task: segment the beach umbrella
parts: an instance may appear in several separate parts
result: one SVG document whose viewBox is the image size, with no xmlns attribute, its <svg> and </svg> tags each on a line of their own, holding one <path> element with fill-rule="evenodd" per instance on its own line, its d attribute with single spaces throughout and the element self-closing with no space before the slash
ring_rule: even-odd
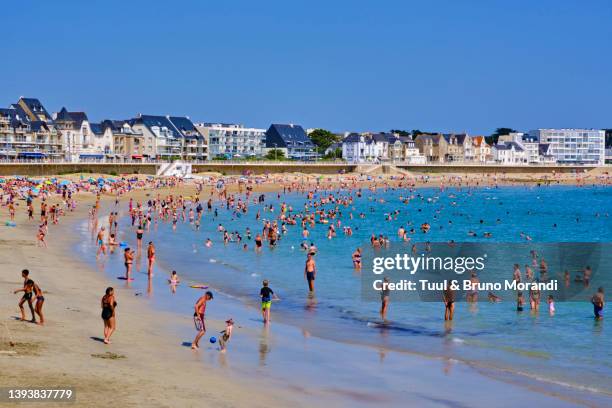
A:
<svg viewBox="0 0 612 408">
<path fill-rule="evenodd" d="M 53 183 L 49 180 L 46 180 L 44 183 L 48 185 L 51 185 Z"/>
<path fill-rule="evenodd" d="M 5 179 L 1 178 L 0 179 L 0 183 L 4 183 L 7 181 Z"/>
<path fill-rule="evenodd" d="M 63 186 L 69 185 L 72 183 L 68 180 L 64 180 L 60 182 L 60 185 Z"/>
<path fill-rule="evenodd" d="M 39 193 L 39 189 L 37 188 L 32 188 L 31 191 L 34 195 L 38 195 Z"/>
</svg>

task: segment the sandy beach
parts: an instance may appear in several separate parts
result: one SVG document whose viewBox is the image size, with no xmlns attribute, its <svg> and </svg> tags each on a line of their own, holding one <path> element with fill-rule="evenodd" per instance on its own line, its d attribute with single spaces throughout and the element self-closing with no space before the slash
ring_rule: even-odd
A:
<svg viewBox="0 0 612 408">
<path fill-rule="evenodd" d="M 59 225 L 50 228 L 48 249 L 36 247 L 36 222 L 27 220 L 23 204 L 17 211 L 16 227 L 0 226 L 0 258 L 2 262 L 0 281 L 0 310 L 3 317 L 0 323 L 0 384 L 12 387 L 73 387 L 77 394 L 76 406 L 95 407 L 108 405 L 177 407 L 206 406 L 311 406 L 314 402 L 333 406 L 377 406 L 381 404 L 396 406 L 497 406 L 499 393 L 506 393 L 505 406 L 529 402 L 544 406 L 598 405 L 601 400 L 582 393 L 574 393 L 537 383 L 526 386 L 517 378 L 470 367 L 460 363 L 425 358 L 404 353 L 387 352 L 387 369 L 397 373 L 397 383 L 389 384 L 385 396 L 375 391 L 382 386 L 374 379 L 359 392 L 350 389 L 351 377 L 341 378 L 349 372 L 358 372 L 360 365 L 374 364 L 381 359 L 380 350 L 357 346 L 345 349 L 345 366 L 339 373 L 336 384 L 324 384 L 334 380 L 335 356 L 342 347 L 327 340 L 316 338 L 307 339 L 296 329 L 280 323 L 274 327 L 273 339 L 278 355 L 287 359 L 280 373 L 291 373 L 293 363 L 297 371 L 308 370 L 307 359 L 313 359 L 328 369 L 324 377 L 299 385 L 302 377 L 265 376 L 242 366 L 240 359 L 256 358 L 262 351 L 257 339 L 261 336 L 256 310 L 222 300 L 210 308 L 235 308 L 245 323 L 233 347 L 237 349 L 232 370 L 220 368 L 221 363 L 210 361 L 210 349 L 195 353 L 181 345 L 192 324 L 190 316 L 178 316 L 153 307 L 131 290 L 121 286 L 70 252 L 81 237 L 75 233 L 75 224 L 86 220 L 88 207 L 94 200 L 93 194 L 79 194 L 77 210 L 62 218 Z M 22 284 L 20 273 L 23 268 L 30 269 L 32 278 L 45 290 L 47 324 L 43 327 L 18 320 L 18 296 L 11 293 Z M 115 286 L 118 305 L 118 329 L 111 346 L 104 345 L 101 340 L 100 300 L 106 286 Z M 270 182 L 254 186 L 255 192 L 275 191 L 288 181 L 287 176 L 273 176 Z M 124 205 L 128 196 L 140 201 L 153 191 L 140 189 L 121 199 Z M 223 322 L 214 315 L 207 323 L 215 331 L 222 330 Z M 193 195 L 194 186 L 172 190 L 173 194 Z M 340 183 L 345 176 L 323 176 L 323 182 Z M 600 174 L 581 179 L 580 183 L 598 182 Z M 576 183 L 576 178 L 570 175 L 559 178 L 562 183 Z M 473 394 L 464 391 L 475 384 L 484 391 Z M 442 180 L 432 176 L 424 185 L 440 184 Z M 537 182 L 541 180 L 511 179 L 507 183 Z M 2 207 L 0 219 L 6 219 L 7 209 Z M 231 192 L 239 187 L 230 183 Z M 108 214 L 104 207 L 100 216 Z"/>
<path fill-rule="evenodd" d="M 100 340 L 102 328 L 99 301 L 104 288 L 115 283 L 107 282 L 88 267 L 70 255 L 70 237 L 63 238 L 64 233 L 69 235 L 71 218 L 86 217 L 86 207 L 83 201 L 76 212 L 62 220 L 62 224 L 51 231 L 49 248 L 43 250 L 34 246 L 35 225 L 21 225 L 25 218 L 20 212 L 17 228 L 0 227 L 0 257 L 3 263 L 0 290 L 7 295 L 1 297 L 0 309 L 4 317 L 0 331 L 1 384 L 8 386 L 73 387 L 78 390 L 78 405 L 91 407 L 106 406 L 112 401 L 121 406 L 193 406 L 201 404 L 220 406 L 267 406 L 284 401 L 284 392 L 279 389 L 272 398 L 262 394 L 254 402 L 250 396 L 257 388 L 253 381 L 243 382 L 228 378 L 221 373 L 208 371 L 191 354 L 176 346 L 175 338 L 159 335 L 172 317 L 159 312 L 154 315 L 130 293 L 117 289 L 117 297 L 120 304 L 118 326 L 125 336 L 118 336 L 112 347 L 106 347 Z M 33 278 L 44 284 L 48 322 L 44 327 L 18 321 L 17 296 L 11 293 L 21 285 L 20 272 L 27 267 Z"/>
</svg>

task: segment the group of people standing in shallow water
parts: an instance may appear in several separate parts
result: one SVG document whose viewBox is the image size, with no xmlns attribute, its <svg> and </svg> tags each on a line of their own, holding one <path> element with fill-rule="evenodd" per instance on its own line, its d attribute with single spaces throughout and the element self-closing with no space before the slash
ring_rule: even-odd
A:
<svg viewBox="0 0 612 408">
<path fill-rule="evenodd" d="M 256 206 L 255 221 L 261 224 L 261 231 L 253 233 L 248 226 L 244 232 L 227 230 L 221 223 L 217 228 L 222 242 L 227 245 L 234 243 L 242 245 L 242 249 L 261 252 L 266 242 L 270 249 L 280 245 L 289 228 L 300 225 L 302 240 L 300 247 L 306 254 L 303 276 L 310 294 L 314 293 L 317 274 L 316 256 L 318 249 L 311 240 L 311 231 L 317 227 L 326 229 L 325 237 L 330 240 L 337 239 L 339 230 L 346 236 L 351 236 L 360 226 L 348 225 L 355 219 L 363 220 L 376 214 L 376 204 L 385 202 L 375 196 L 377 188 L 387 191 L 400 191 L 399 203 L 408 204 L 416 200 L 435 204 L 435 199 L 423 196 L 406 180 L 392 185 L 386 182 L 379 186 L 372 184 L 367 190 L 359 187 L 355 181 L 345 183 L 338 188 L 316 184 L 293 183 L 283 186 L 283 193 L 298 192 L 305 196 L 304 207 L 297 209 L 283 202 L 279 204 L 267 203 L 264 194 L 253 197 L 251 188 L 247 188 L 244 195 L 231 195 L 224 187 L 210 193 L 207 201 L 200 201 L 203 185 L 195 184 L 196 194 L 192 197 L 170 194 L 162 195 L 157 188 L 183 186 L 183 182 L 178 180 L 152 186 L 157 193 L 144 202 L 136 202 L 130 197 L 127 209 L 135 236 L 136 251 L 119 241 L 118 205 L 121 197 L 132 188 L 117 188 L 112 192 L 116 195 L 115 208 L 108 216 L 108 230 L 105 225 L 98 228 L 101 196 L 99 192 L 90 212 L 91 227 L 95 234 L 97 259 L 113 253 L 122 246 L 126 280 L 132 280 L 132 268 L 135 261 L 144 252 L 143 239 L 152 226 L 157 226 L 159 222 L 171 223 L 173 231 L 181 224 L 189 223 L 196 232 L 201 228 L 204 212 L 210 213 L 215 220 L 219 211 L 227 211 L 233 220 L 249 216 L 249 208 Z M 109 287 L 101 300 L 102 316 L 104 323 L 104 342 L 108 344 L 116 328 L 116 302 L 113 288 Z M 197 350 L 201 338 L 206 331 L 204 323 L 206 304 L 214 298 L 212 292 L 207 292 L 196 301 L 194 308 L 194 322 L 198 333 L 191 346 Z M 23 290 L 24 296 L 20 302 L 23 317 L 23 304 L 28 301 L 34 321 L 34 311 L 31 300 L 25 294 L 36 293 L 36 312 L 43 324 L 42 306 L 44 301 L 40 288 L 26 279 Z M 64 211 L 60 206 L 48 206 L 44 200 L 41 204 L 41 227 L 38 234 L 38 242 L 45 245 L 47 218 L 50 212 L 53 224 Z M 433 223 L 425 222 L 417 226 L 409 222 L 398 229 L 398 239 L 402 242 L 411 242 L 412 236 L 430 233 Z M 270 320 L 271 301 L 279 299 L 264 279 L 260 292 L 262 320 L 267 324 Z M 444 320 L 453 320 L 457 295 L 451 290 L 442 292 L 442 300 L 445 306 Z M 157 254 L 154 243 L 149 241 L 146 247 L 147 273 L 152 276 Z M 592 299 L 596 319 L 603 318 L 604 292 L 601 287 Z M 380 315 L 383 321 L 387 320 L 391 295 L 389 289 L 382 289 Z M 372 233 L 370 243 L 374 249 L 387 247 L 391 240 L 386 234 Z M 367 199 L 371 202 L 369 214 L 362 212 L 354 214 L 350 209 L 356 200 Z M 529 292 L 530 309 L 538 311 L 541 296 L 537 291 Z M 396 222 L 403 213 L 398 209 L 384 215 L 380 222 Z M 353 266 L 357 271 L 362 268 L 361 248 L 352 253 Z M 223 337 L 223 349 L 231 337 L 233 320 L 229 318 Z M 523 293 L 517 293 L 517 311 L 522 311 L 526 302 Z M 73 210 L 76 203 L 71 193 L 65 200 L 67 210 Z M 447 186 L 439 190 L 443 191 L 449 187 L 465 187 L 460 180 L 450 180 Z M 548 297 L 549 312 L 555 313 L 554 298 Z M 490 292 L 486 298 L 493 303 L 502 299 Z M 212 247 L 215 241 L 209 237 L 202 243 L 206 247 Z M 477 294 L 471 293 L 467 302 L 477 302 Z M 174 273 L 170 280 L 172 286 L 179 283 Z M 28 210 L 31 216 L 31 199 L 28 200 Z M 441 210 L 433 216 L 438 221 Z M 521 233 L 521 237 L 530 240 L 527 234 Z M 476 236 L 473 231 L 467 231 L 469 236 Z M 527 267 L 525 271 L 528 280 L 530 271 Z M 492 236 L 488 231 L 483 237 L 488 238 Z M 280 202 L 281 192 L 275 195 Z M 584 280 L 590 277 L 585 270 Z M 450 207 L 457 206 L 453 200 Z M 412 252 L 417 249 L 413 243 Z M 251 241 L 254 247 L 248 248 Z"/>
</svg>

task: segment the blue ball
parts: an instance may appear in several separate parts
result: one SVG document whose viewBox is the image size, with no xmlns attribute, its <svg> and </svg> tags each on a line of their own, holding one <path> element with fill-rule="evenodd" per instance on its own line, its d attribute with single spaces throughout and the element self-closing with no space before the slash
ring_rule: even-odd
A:
<svg viewBox="0 0 612 408">
<path fill-rule="evenodd" d="M 212 344 L 216 343 L 217 340 L 216 337 L 212 336 L 214 337 L 211 337 L 209 341 L 211 342 L 209 343 L 214 343 Z"/>
</svg>

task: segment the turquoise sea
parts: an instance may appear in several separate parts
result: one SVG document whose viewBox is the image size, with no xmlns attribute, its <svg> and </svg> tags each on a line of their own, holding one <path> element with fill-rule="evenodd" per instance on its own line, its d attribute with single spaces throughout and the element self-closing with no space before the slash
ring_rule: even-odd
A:
<svg viewBox="0 0 612 408">
<path fill-rule="evenodd" d="M 316 296 L 309 297 L 303 275 L 305 254 L 300 248 L 302 237 L 301 225 L 291 226 L 274 249 L 265 245 L 261 253 L 255 253 L 253 241 L 246 238 L 246 227 L 251 228 L 253 238 L 262 229 L 262 221 L 254 218 L 258 209 L 262 219 L 275 219 L 280 213 L 280 203 L 284 202 L 301 212 L 307 197 L 297 193 L 280 194 L 266 193 L 264 204 L 250 205 L 248 214 L 237 216 L 218 201 L 215 205 L 219 216 L 205 210 L 200 231 L 180 220 L 175 231 L 170 222 L 160 222 L 145 234 L 144 241 L 155 241 L 159 261 L 157 279 L 164 281 L 166 272 L 175 269 L 185 281 L 208 284 L 216 292 L 250 305 L 258 305 L 262 278 L 266 278 L 281 300 L 273 304 L 273 317 L 313 335 L 342 343 L 353 343 L 468 362 L 478 366 L 499 369 L 581 389 L 612 394 L 612 343 L 608 321 L 594 321 L 589 302 L 557 302 L 555 316 L 549 315 L 544 304 L 539 314 L 517 313 L 514 300 L 472 305 L 458 302 L 453 324 L 444 324 L 442 303 L 412 302 L 391 302 L 387 325 L 379 325 L 379 303 L 361 299 L 361 275 L 352 266 L 351 255 L 355 248 L 368 246 L 371 234 L 383 234 L 398 243 L 397 230 L 400 225 L 417 230 L 411 237 L 413 242 L 517 242 L 526 242 L 521 233 L 531 236 L 532 242 L 612 242 L 612 187 L 542 187 L 463 188 L 364 191 L 362 197 L 357 199 L 355 192 L 343 191 L 332 193 L 353 196 L 354 204 L 340 207 L 342 225 L 352 226 L 353 236 L 345 236 L 339 226 L 335 239 L 326 238 L 327 226 L 318 223 L 307 240 L 318 246 Z M 119 239 L 135 247 L 135 235 L 128 216 L 121 218 Z M 218 223 L 231 232 L 239 231 L 243 242 L 224 245 Z M 190 309 L 193 297 L 175 299 L 176 309 L 182 313 Z M 599 272 L 599 278 L 609 291 L 612 271 Z M 118 276 L 122 274 L 120 257 L 116 255 L 111 260 Z M 422 234 L 418 228 L 424 221 L 432 225 L 429 234 Z M 83 253 L 91 250 L 91 244 L 81 244 L 78 249 Z M 147 275 L 137 274 L 136 288 L 145 279 Z M 397 211 L 397 219 L 387 220 L 387 214 Z M 127 215 L 127 203 L 121 203 L 120 212 Z M 203 245 L 208 237 L 214 242 L 210 249 Z M 408 204 L 401 202 L 399 196 L 412 198 Z M 275 212 L 263 210 L 272 203 Z M 483 238 L 483 232 L 491 232 L 491 238 Z M 144 260 L 138 269 L 147 270 Z M 319 192 L 318 197 L 330 192 Z"/>
</svg>

